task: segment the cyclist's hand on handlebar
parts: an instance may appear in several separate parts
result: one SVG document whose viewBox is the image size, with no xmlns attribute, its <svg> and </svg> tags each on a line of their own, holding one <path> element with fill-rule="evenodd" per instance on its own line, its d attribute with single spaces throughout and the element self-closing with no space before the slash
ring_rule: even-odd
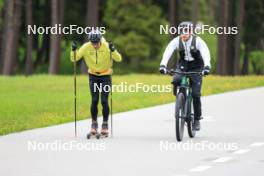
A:
<svg viewBox="0 0 264 176">
<path fill-rule="evenodd" d="M 167 74 L 167 68 L 163 65 L 161 65 L 159 70 L 161 74 Z"/>
<path fill-rule="evenodd" d="M 202 72 L 203 75 L 208 75 L 210 72 L 210 67 L 209 66 L 205 66 Z"/>
</svg>

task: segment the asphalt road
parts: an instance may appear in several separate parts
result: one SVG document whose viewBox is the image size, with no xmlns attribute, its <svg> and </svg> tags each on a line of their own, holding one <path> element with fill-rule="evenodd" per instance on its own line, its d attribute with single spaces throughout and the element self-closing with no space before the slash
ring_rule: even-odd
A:
<svg viewBox="0 0 264 176">
<path fill-rule="evenodd" d="M 264 88 L 251 89 L 209 96 L 202 98 L 204 119 L 201 124 L 202 129 L 194 139 L 190 140 L 186 131 L 184 139 L 181 143 L 176 142 L 173 115 L 174 104 L 169 104 L 117 114 L 114 115 L 114 136 L 107 139 L 98 139 L 86 140 L 86 135 L 90 126 L 90 120 L 78 121 L 78 137 L 74 139 L 74 124 L 72 123 L 11 134 L 0 137 L 0 176 L 79 176 L 86 175 L 129 176 L 141 175 L 162 176 L 178 176 L 199 175 L 204 176 L 247 175 L 262 176 L 264 172 L 264 114 Z"/>
</svg>

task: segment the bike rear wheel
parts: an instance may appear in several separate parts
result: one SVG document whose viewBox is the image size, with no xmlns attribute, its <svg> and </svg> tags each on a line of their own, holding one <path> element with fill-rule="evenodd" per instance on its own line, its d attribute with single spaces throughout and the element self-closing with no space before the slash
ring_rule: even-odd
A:
<svg viewBox="0 0 264 176">
<path fill-rule="evenodd" d="M 187 116 L 188 118 L 187 124 L 188 134 L 190 138 L 191 138 L 195 137 L 196 133 L 196 130 L 194 128 L 194 112 L 193 105 L 193 101 L 191 101 L 188 110 L 189 108 Z"/>
<path fill-rule="evenodd" d="M 185 125 L 184 110 L 185 98 L 183 93 L 179 93 L 177 97 L 177 99 L 175 107 L 175 121 L 176 137 L 177 141 L 182 141 L 183 136 L 184 132 L 184 123 Z"/>
</svg>

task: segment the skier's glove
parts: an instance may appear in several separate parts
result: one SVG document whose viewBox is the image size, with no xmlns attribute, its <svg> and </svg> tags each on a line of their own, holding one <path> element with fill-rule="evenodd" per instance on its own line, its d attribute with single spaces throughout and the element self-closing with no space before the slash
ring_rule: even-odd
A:
<svg viewBox="0 0 264 176">
<path fill-rule="evenodd" d="M 115 48 L 112 42 L 109 42 L 109 48 L 111 51 L 112 52 L 116 51 L 115 50 Z"/>
<path fill-rule="evenodd" d="M 210 67 L 209 66 L 205 66 L 203 70 L 203 75 L 208 75 L 210 72 Z"/>
<path fill-rule="evenodd" d="M 165 66 L 163 65 L 161 65 L 159 70 L 161 74 L 166 74 L 167 72 L 167 70 Z"/>
<path fill-rule="evenodd" d="M 75 51 L 77 48 L 77 43 L 78 42 L 74 41 L 72 43 L 72 51 Z"/>
</svg>

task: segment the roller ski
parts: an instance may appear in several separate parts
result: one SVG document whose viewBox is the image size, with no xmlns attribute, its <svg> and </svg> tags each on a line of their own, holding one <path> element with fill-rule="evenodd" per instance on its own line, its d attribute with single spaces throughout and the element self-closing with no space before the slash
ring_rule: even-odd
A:
<svg viewBox="0 0 264 176">
<path fill-rule="evenodd" d="M 87 139 L 95 138 L 98 139 L 100 138 L 100 135 L 97 130 L 98 129 L 98 125 L 97 122 L 93 122 L 92 121 L 91 130 L 87 135 Z"/>
<path fill-rule="evenodd" d="M 103 122 L 101 131 L 98 137 L 99 138 L 107 138 L 109 136 L 108 127 L 108 123 L 107 122 Z"/>
</svg>

